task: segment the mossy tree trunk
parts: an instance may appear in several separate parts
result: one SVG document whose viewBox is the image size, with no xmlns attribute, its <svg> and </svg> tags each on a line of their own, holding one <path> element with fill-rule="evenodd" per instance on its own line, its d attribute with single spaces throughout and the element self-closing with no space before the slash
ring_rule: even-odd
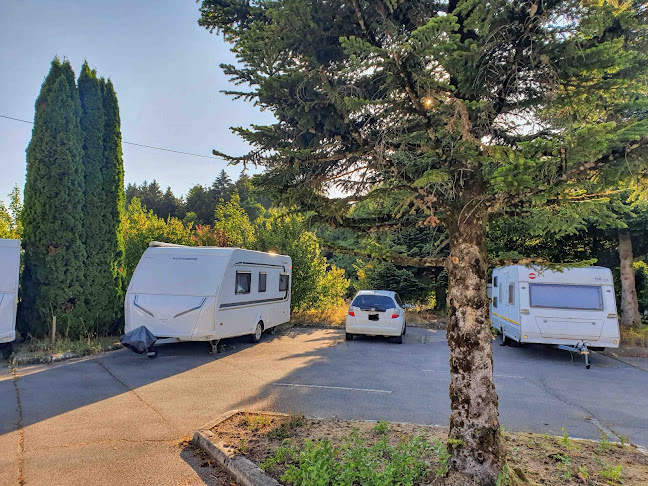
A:
<svg viewBox="0 0 648 486">
<path fill-rule="evenodd" d="M 450 351 L 451 380 L 450 385 L 451 413 L 448 449 L 451 455 L 450 463 L 453 469 L 477 476 L 487 483 L 493 483 L 502 467 L 504 454 L 500 436 L 498 417 L 498 399 L 493 381 L 492 340 L 488 316 L 488 308 L 486 288 L 487 270 L 485 227 L 487 215 L 485 209 L 479 206 L 479 198 L 473 197 L 480 187 L 476 187 L 460 198 L 468 204 L 458 204 L 449 216 L 450 254 L 447 267 L 449 279 L 448 306 L 450 317 L 447 334 Z"/>
<path fill-rule="evenodd" d="M 620 321 L 621 325 L 630 326 L 637 326 L 641 324 L 641 319 L 638 306 L 638 301 L 636 289 L 633 262 L 634 258 L 633 253 L 631 235 L 629 231 L 622 229 L 619 233 L 619 240 L 618 247 L 620 262 L 621 290 L 621 317 Z"/>
</svg>

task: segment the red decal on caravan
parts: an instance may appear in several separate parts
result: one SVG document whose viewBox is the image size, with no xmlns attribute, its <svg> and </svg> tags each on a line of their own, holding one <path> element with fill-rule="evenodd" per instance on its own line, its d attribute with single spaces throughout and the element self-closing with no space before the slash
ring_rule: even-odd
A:
<svg viewBox="0 0 648 486">
<path fill-rule="evenodd" d="M 536 273 L 532 272 L 531 271 L 528 275 L 529 279 L 533 280 L 534 279 L 536 278 Z"/>
</svg>

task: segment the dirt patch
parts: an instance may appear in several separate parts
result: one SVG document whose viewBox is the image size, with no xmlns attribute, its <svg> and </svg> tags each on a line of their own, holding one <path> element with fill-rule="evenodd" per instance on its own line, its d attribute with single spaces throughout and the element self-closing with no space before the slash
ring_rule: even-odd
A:
<svg viewBox="0 0 648 486">
<path fill-rule="evenodd" d="M 418 327 L 428 329 L 443 330 L 447 329 L 448 317 L 438 315 L 428 310 L 408 310 L 406 312 L 406 322 L 409 327 Z"/>
<path fill-rule="evenodd" d="M 418 449 L 425 450 L 425 472 L 414 484 L 453 485 L 473 484 L 472 479 L 458 474 L 445 474 L 443 457 L 448 428 L 401 424 L 376 423 L 330 419 L 314 419 L 301 416 L 281 416 L 258 413 L 239 413 L 214 427 L 212 431 L 233 454 L 240 454 L 263 467 L 268 474 L 287 485 L 292 483 L 281 478 L 289 467 L 297 465 L 295 458 L 275 460 L 283 454 L 279 450 L 289 448 L 298 454 L 307 448 L 308 441 L 326 440 L 330 445 L 331 457 L 341 461 L 343 447 L 348 447 L 350 440 L 366 445 L 365 451 L 382 440 L 394 447 L 411 442 L 416 436 L 443 447 Z M 632 446 L 608 442 L 595 442 L 537 434 L 503 432 L 507 453 L 507 466 L 500 479 L 500 485 L 524 484 L 561 485 L 585 484 L 592 485 L 645 485 L 648 477 L 648 457 Z"/>
</svg>

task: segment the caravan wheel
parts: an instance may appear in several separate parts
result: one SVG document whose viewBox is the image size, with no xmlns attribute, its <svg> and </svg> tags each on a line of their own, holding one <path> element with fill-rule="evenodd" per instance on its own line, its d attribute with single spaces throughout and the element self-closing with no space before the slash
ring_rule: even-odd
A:
<svg viewBox="0 0 648 486">
<path fill-rule="evenodd" d="M 13 343 L 7 343 L 3 344 L 0 344 L 0 355 L 3 359 L 7 359 L 11 356 L 13 348 Z"/>
<path fill-rule="evenodd" d="M 259 321 L 256 326 L 254 334 L 250 334 L 250 339 L 252 343 L 257 343 L 261 340 L 263 329 L 263 325 L 261 321 Z"/>
</svg>

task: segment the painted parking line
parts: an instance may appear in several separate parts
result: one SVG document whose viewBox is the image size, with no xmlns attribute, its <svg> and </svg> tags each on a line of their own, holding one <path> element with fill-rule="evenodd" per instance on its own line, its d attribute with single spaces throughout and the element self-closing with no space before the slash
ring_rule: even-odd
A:
<svg viewBox="0 0 648 486">
<path fill-rule="evenodd" d="M 340 390 L 353 391 L 359 391 L 373 393 L 383 393 L 390 394 L 393 392 L 389 390 L 370 389 L 349 387 L 331 386 L 318 385 L 304 384 L 282 383 L 274 383 L 273 385 L 277 386 L 294 387 L 312 388 L 325 389 Z"/>
<path fill-rule="evenodd" d="M 506 378 L 519 379 L 525 379 L 525 377 L 524 376 L 512 375 L 498 374 L 494 374 L 494 377 Z M 444 370 L 434 370 L 424 369 L 419 371 L 424 372 L 437 373 L 444 374 L 449 374 L 448 370 L 442 371 Z"/>
</svg>

